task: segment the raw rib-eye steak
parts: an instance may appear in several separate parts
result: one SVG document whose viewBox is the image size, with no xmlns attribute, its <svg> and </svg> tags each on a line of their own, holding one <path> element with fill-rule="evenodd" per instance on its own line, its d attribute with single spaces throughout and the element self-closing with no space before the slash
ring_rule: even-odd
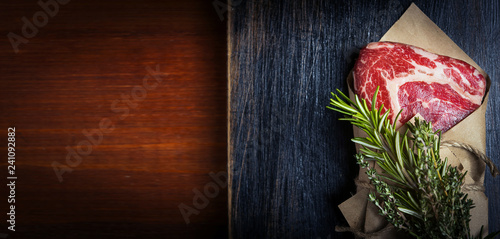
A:
<svg viewBox="0 0 500 239">
<path fill-rule="evenodd" d="M 371 106 L 371 101 L 376 88 L 380 86 L 376 104 L 377 108 L 384 104 L 384 111 L 391 109 L 389 117 L 393 123 L 398 112 L 402 110 L 401 116 L 396 124 L 398 128 L 418 113 L 426 120 L 432 122 L 434 130 L 441 130 L 445 132 L 466 117 L 480 106 L 486 89 L 486 81 L 483 75 L 474 67 L 463 61 L 445 56 L 434 54 L 417 47 L 398 43 L 386 42 L 376 42 L 369 44 L 360 51 L 360 56 L 355 64 L 353 73 L 355 93 L 367 101 Z"/>
</svg>

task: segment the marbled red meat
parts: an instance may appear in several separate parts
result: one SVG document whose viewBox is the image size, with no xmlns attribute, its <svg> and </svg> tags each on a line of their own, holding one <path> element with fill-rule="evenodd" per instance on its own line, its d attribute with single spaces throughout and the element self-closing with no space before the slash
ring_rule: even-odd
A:
<svg viewBox="0 0 500 239">
<path fill-rule="evenodd" d="M 480 106 L 486 89 L 486 81 L 483 75 L 474 67 L 463 61 L 445 56 L 434 54 L 417 47 L 398 43 L 386 42 L 376 42 L 369 44 L 360 51 L 360 56 L 355 64 L 353 73 L 354 83 L 354 91 L 371 106 L 371 101 L 376 88 L 380 86 L 376 104 L 377 108 L 384 104 L 384 111 L 391 109 L 389 117 L 393 123 L 398 112 L 402 110 L 401 115 L 396 125 L 401 126 L 418 113 L 426 120 L 432 122 L 434 130 L 441 130 L 445 132 L 466 117 Z"/>
</svg>

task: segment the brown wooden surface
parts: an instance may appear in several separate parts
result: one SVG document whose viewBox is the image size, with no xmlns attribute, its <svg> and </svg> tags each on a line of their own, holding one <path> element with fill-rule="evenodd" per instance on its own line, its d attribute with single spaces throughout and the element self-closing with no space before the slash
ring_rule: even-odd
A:
<svg viewBox="0 0 500 239">
<path fill-rule="evenodd" d="M 0 152 L 1 156 L 0 175 L 4 186 L 0 187 L 0 239 L 8 233 L 10 238 L 200 238 L 219 238 L 227 235 L 227 188 L 221 189 L 217 196 L 209 199 L 209 205 L 189 217 L 190 223 L 186 224 L 178 207 L 182 203 L 193 207 L 194 189 L 202 191 L 206 185 L 213 181 L 208 174 L 226 171 L 226 23 L 220 20 L 211 2 L 191 0 L 181 1 L 71 1 L 65 5 L 59 5 L 59 10 L 27 44 L 21 44 L 16 55 L 6 35 L 10 32 L 22 35 L 22 16 L 32 20 L 33 14 L 41 10 L 36 1 L 7 0 L 0 3 L 0 95 Z M 59 181 L 52 167 L 53 161 L 66 166 L 67 146 L 77 149 L 77 144 L 87 139 L 81 130 L 98 129 L 102 118 L 108 118 L 115 127 L 113 131 L 103 134 L 102 142 L 92 147 L 92 152 L 69 172 L 62 175 L 63 181 Z M 7 231 L 7 147 L 7 127 L 16 126 L 16 232 Z M 122 101 L 117 106 L 122 110 L 112 109 L 113 102 L 131 94 L 135 86 L 142 86 L 147 66 L 154 68 L 158 64 L 162 73 L 162 84 L 148 91 L 144 100 L 137 100 L 128 106 Z M 125 116 L 125 108 L 131 111 Z"/>
</svg>

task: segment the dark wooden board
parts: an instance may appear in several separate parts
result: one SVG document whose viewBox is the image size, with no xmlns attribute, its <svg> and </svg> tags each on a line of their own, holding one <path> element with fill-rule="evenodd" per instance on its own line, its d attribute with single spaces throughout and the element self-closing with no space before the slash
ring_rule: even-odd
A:
<svg viewBox="0 0 500 239">
<path fill-rule="evenodd" d="M 43 10 L 35 0 L 8 0 L 0 2 L 0 155 L 0 238 L 45 238 L 218 238 L 227 236 L 227 187 L 220 188 L 217 196 L 209 199 L 209 203 L 190 216 L 188 225 L 179 210 L 181 203 L 193 208 L 194 190 L 203 190 L 213 181 L 209 172 L 226 172 L 227 157 L 226 150 L 227 141 L 226 122 L 227 83 L 226 79 L 227 65 L 226 22 L 221 21 L 211 1 L 201 0 L 170 1 L 156 0 L 133 1 L 129 0 L 73 0 L 64 5 L 60 4 L 58 10 L 28 43 L 19 45 L 19 52 L 15 53 L 7 37 L 9 31 L 22 36 L 23 16 L 31 21 L 34 14 Z M 68 166 L 66 159 L 68 146 L 74 149 L 88 138 L 81 131 L 99 129 L 99 123 L 104 117 L 112 121 L 116 129 L 103 135 L 102 142 L 79 162 L 73 159 L 73 171 L 62 175 L 63 181 L 59 182 L 52 166 L 53 162 Z M 7 127 L 15 126 L 17 134 L 16 232 L 7 231 L 8 196 L 7 177 Z M 147 73 L 147 66 L 154 68 L 158 64 L 164 73 L 162 84 L 148 91 L 143 100 L 132 100 L 130 106 L 122 100 L 122 96 L 131 98 L 134 87 L 143 87 L 143 78 Z M 114 100 L 122 101 L 116 105 L 120 110 L 112 110 Z M 142 97 L 140 90 L 135 92 L 137 97 Z"/>
<path fill-rule="evenodd" d="M 229 155 L 230 185 L 229 194 L 231 235 L 235 238 L 351 238 L 350 233 L 336 233 L 333 227 L 347 223 L 336 206 L 348 198 L 355 189 L 353 181 L 358 168 L 353 160 L 354 148 L 349 140 L 352 135 L 350 125 L 337 120 L 340 115 L 326 109 L 331 92 L 338 88 L 346 92 L 345 80 L 361 47 L 380 38 L 410 5 L 411 1 L 284 1 L 253 0 L 249 1 L 235 1 L 229 23 Z M 487 116 L 487 153 L 496 164 L 500 164 L 500 117 L 499 68 L 500 6 L 497 0 L 483 1 L 416 1 L 416 5 L 425 13 L 489 74 L 492 80 Z M 500 230 L 500 178 L 493 178 L 488 174 L 485 179 L 486 193 L 489 198 L 489 230 Z"/>
</svg>

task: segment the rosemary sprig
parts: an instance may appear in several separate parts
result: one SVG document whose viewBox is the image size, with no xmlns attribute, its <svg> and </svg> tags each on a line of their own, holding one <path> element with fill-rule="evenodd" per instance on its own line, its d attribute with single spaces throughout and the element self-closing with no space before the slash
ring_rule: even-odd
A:
<svg viewBox="0 0 500 239">
<path fill-rule="evenodd" d="M 402 134 L 395 129 L 395 123 L 391 124 L 388 118 L 389 112 L 382 112 L 383 105 L 376 110 L 375 104 L 378 91 L 378 87 L 374 95 L 370 109 L 365 100 L 361 100 L 356 96 L 354 101 L 337 89 L 338 95 L 333 93 L 329 108 L 347 116 L 339 120 L 345 120 L 358 127 L 366 133 L 367 137 L 356 137 L 351 140 L 362 146 L 356 158 L 360 166 L 367 169 L 366 174 L 376 189 L 377 195 L 373 192 L 369 194 L 369 199 L 379 208 L 379 212 L 391 223 L 397 228 L 404 230 L 417 238 L 471 238 L 469 226 L 470 218 L 470 211 L 474 203 L 460 190 L 464 182 L 465 173 L 460 172 L 457 168 L 449 166 L 446 159 L 442 160 L 439 154 L 440 132 L 433 132 L 431 123 L 417 119 L 412 123 L 407 123 L 408 129 Z M 378 173 L 367 161 L 374 161 L 383 171 Z M 492 238 L 500 232 L 490 235 L 486 238 Z"/>
</svg>

